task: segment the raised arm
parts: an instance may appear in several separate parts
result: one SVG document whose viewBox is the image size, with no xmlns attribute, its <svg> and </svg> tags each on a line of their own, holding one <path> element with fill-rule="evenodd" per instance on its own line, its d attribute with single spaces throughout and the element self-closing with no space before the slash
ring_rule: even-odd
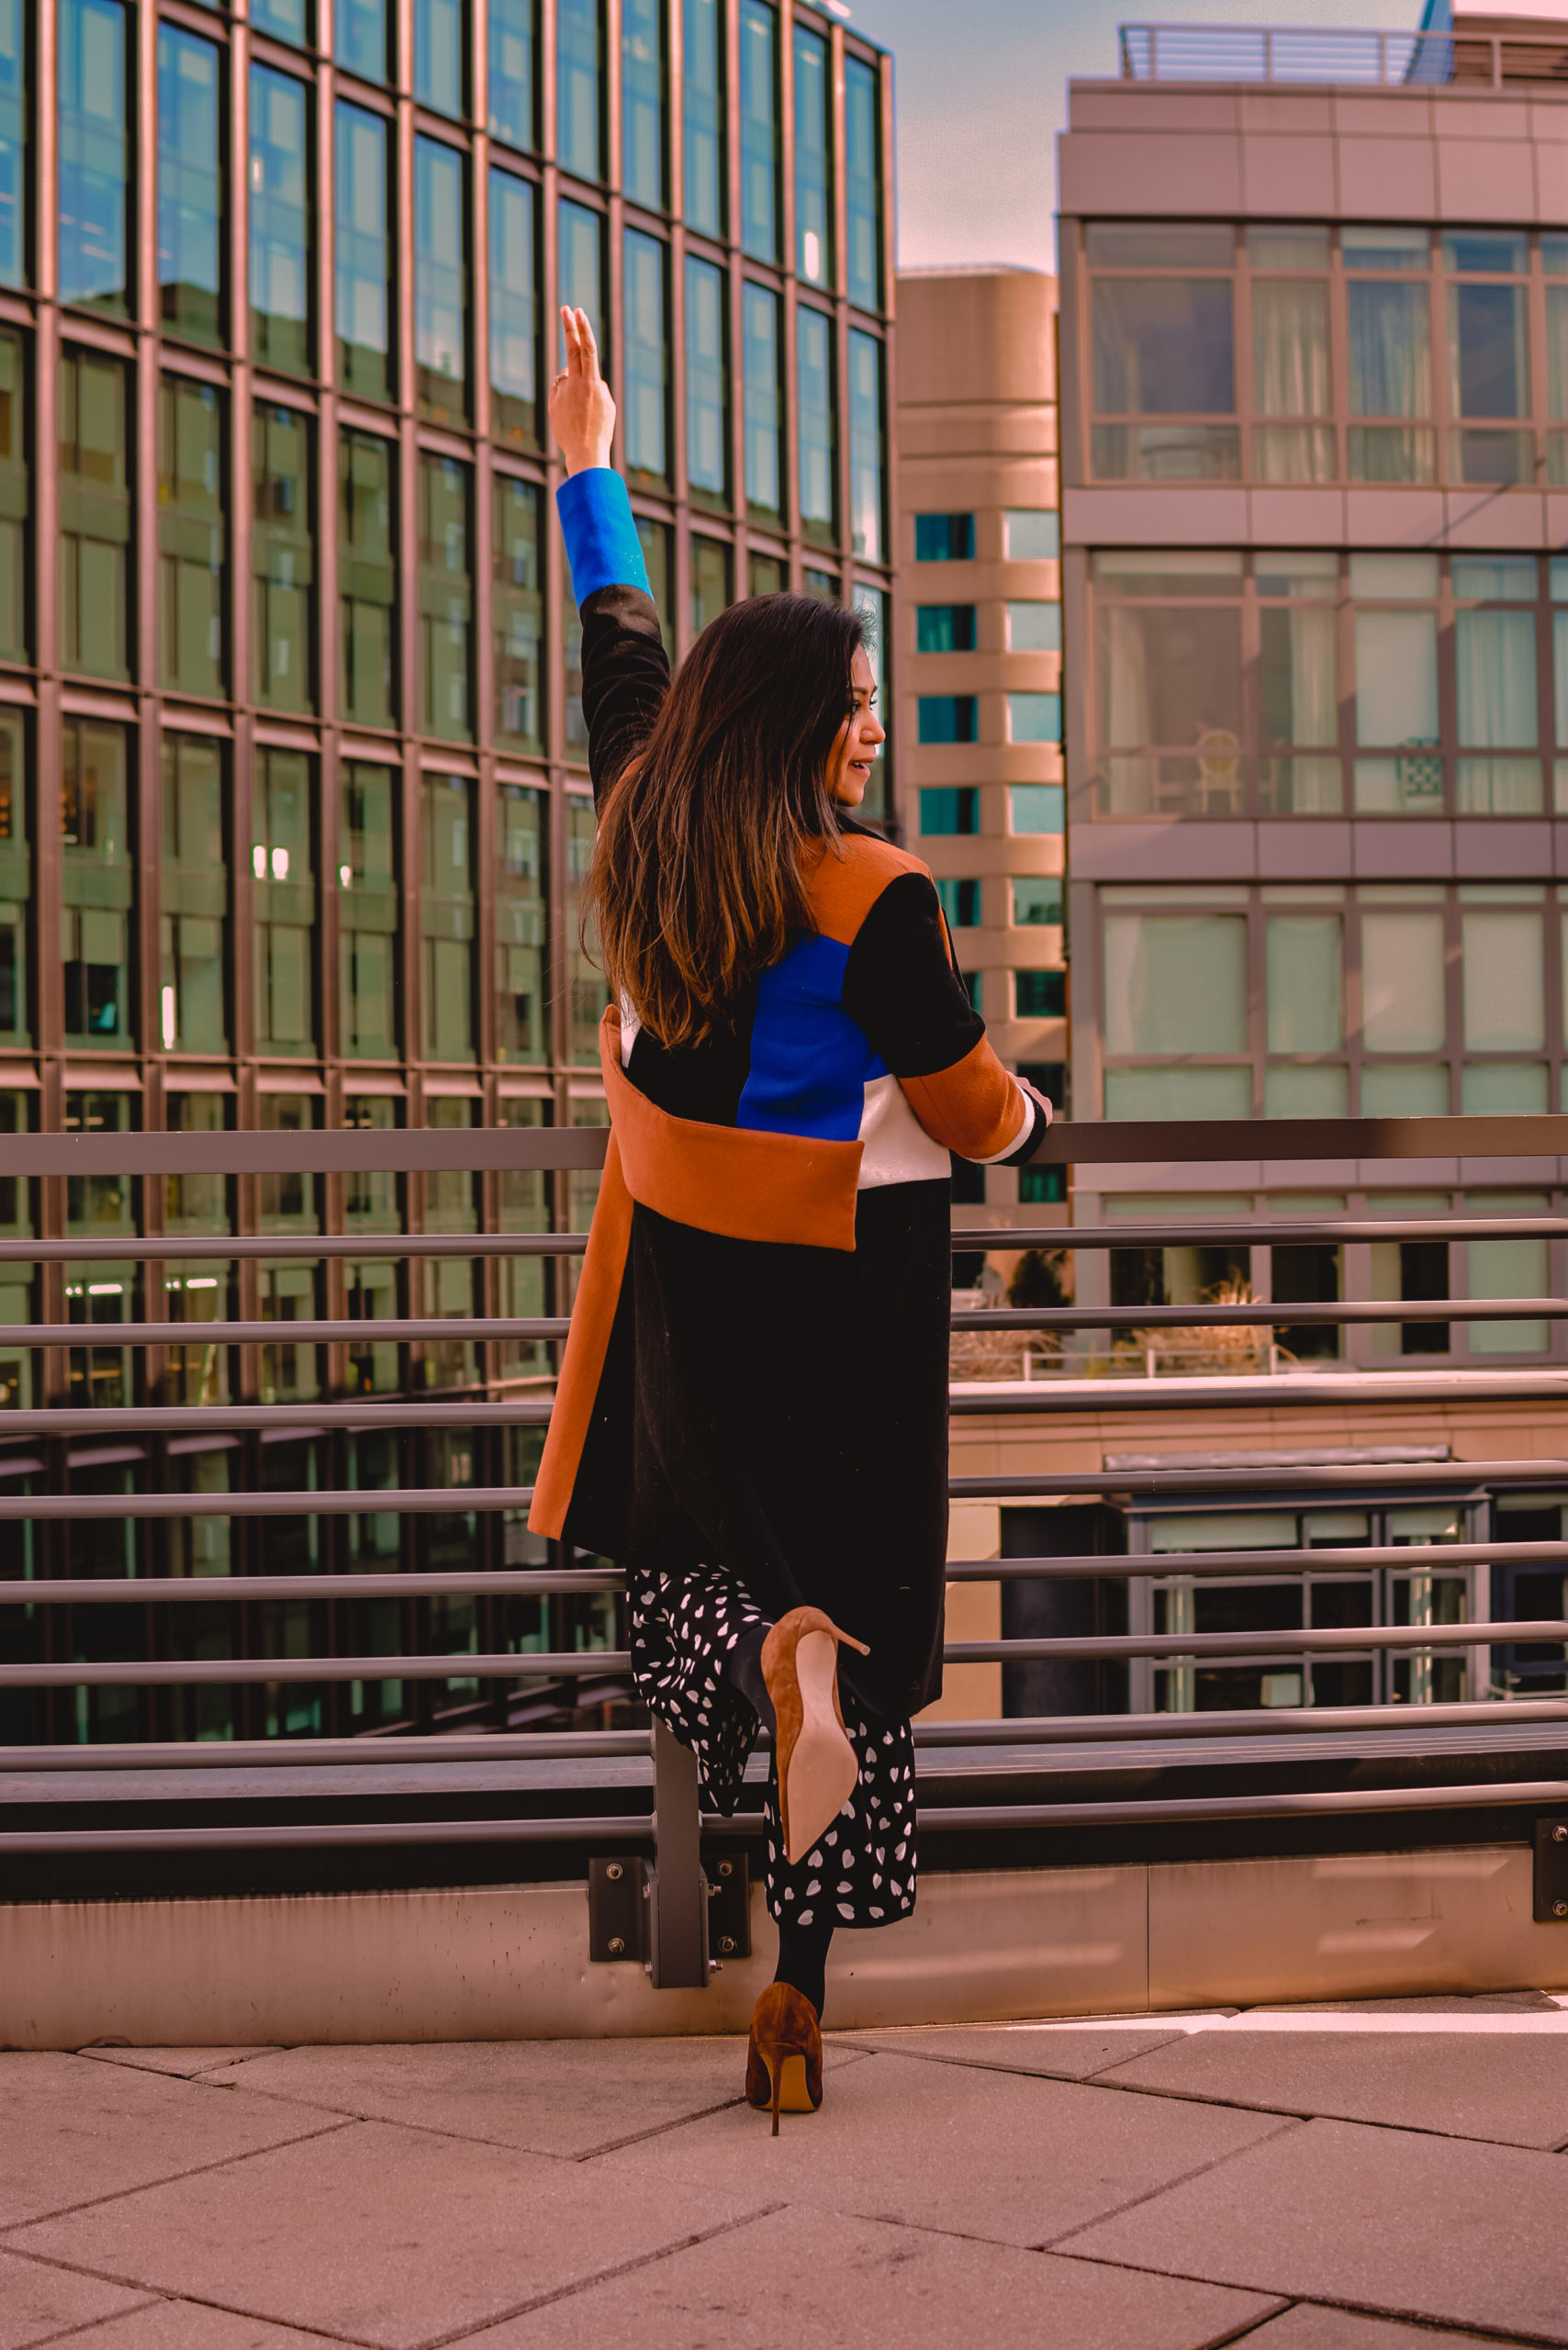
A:
<svg viewBox="0 0 1568 2350">
<path fill-rule="evenodd" d="M 582 624 L 582 698 L 589 738 L 589 764 L 597 802 L 644 743 L 668 688 L 669 666 L 624 482 L 609 464 L 617 411 L 602 375 L 592 326 L 583 309 L 562 308 L 567 364 L 549 388 L 551 425 L 566 459 L 568 477 L 557 493 L 557 507 Z"/>
</svg>

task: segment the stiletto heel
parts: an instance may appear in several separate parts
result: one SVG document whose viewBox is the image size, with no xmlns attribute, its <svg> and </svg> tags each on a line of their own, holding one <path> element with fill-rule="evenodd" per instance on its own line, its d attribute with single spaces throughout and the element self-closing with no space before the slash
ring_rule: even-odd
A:
<svg viewBox="0 0 1568 2350">
<path fill-rule="evenodd" d="M 837 1684 L 837 1647 L 846 1643 L 862 1655 L 870 1653 L 865 1644 L 842 1632 L 821 1609 L 804 1606 L 790 1611 L 771 1628 L 761 1651 L 762 1673 L 776 1716 L 776 1764 L 786 1861 L 792 1865 L 809 1852 L 851 1796 L 858 1779 L 858 1763 L 845 1727 Z"/>
<path fill-rule="evenodd" d="M 772 2088 L 771 2122 L 771 2135 L 776 2138 L 779 2133 L 780 2098 L 783 2076 L 782 2053 L 776 2047 L 767 2053 Z"/>
<path fill-rule="evenodd" d="M 772 2134 L 778 2136 L 780 2112 L 811 2112 L 819 2109 L 823 2098 L 823 2050 L 819 2018 L 810 2000 L 790 1985 L 776 1982 L 764 1989 L 754 2010 L 748 2044 L 745 2092 L 748 2102 L 756 2109 L 772 2112 Z"/>
</svg>

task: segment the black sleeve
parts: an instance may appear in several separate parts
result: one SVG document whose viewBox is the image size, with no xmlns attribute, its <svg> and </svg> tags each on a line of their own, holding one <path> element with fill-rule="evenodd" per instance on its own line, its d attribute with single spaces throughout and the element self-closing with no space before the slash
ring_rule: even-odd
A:
<svg viewBox="0 0 1568 2350">
<path fill-rule="evenodd" d="M 590 770 L 597 806 L 648 736 L 669 687 L 670 670 L 655 604 L 645 591 L 617 584 L 597 590 L 582 605 L 582 701 L 588 733 Z"/>
</svg>

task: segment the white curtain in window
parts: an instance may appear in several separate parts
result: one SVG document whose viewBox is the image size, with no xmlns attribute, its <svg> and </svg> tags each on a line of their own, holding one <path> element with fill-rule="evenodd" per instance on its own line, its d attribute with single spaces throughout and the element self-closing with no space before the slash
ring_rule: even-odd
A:
<svg viewBox="0 0 1568 2350">
<path fill-rule="evenodd" d="M 1343 1034 L 1341 918 L 1337 914 L 1271 917 L 1267 923 L 1266 946 L 1268 1050 L 1271 1053 L 1333 1051 L 1339 1046 Z"/>
<path fill-rule="evenodd" d="M 1536 1051 L 1545 1047 L 1542 917 L 1537 912 L 1474 910 L 1465 912 L 1462 923 L 1462 988 L 1466 1050 L 1484 1052 Z"/>
<path fill-rule="evenodd" d="M 1432 744 L 1439 740 L 1437 635 L 1436 613 L 1429 610 L 1357 610 L 1355 617 L 1357 739 L 1366 745 Z"/>
<path fill-rule="evenodd" d="M 1459 738 L 1462 745 L 1487 748 L 1532 747 L 1538 739 L 1535 619 L 1532 610 L 1462 611 L 1455 619 L 1455 650 Z"/>
<path fill-rule="evenodd" d="M 1255 408 L 1259 415 L 1286 417 L 1327 415 L 1330 405 L 1326 286 L 1321 282 L 1254 280 L 1252 290 Z"/>
<path fill-rule="evenodd" d="M 1267 739 L 1282 744 L 1328 745 L 1338 742 L 1338 722 L 1335 612 L 1328 607 L 1291 608 L 1265 609 L 1261 615 L 1264 718 Z"/>
<path fill-rule="evenodd" d="M 1431 409 L 1430 363 L 1427 289 L 1423 284 L 1394 281 L 1351 282 L 1348 287 L 1349 362 L 1351 414 L 1359 416 L 1428 416 Z"/>
<path fill-rule="evenodd" d="M 1364 1046 L 1372 1052 L 1435 1052 L 1442 1050 L 1445 1036 L 1443 915 L 1439 910 L 1428 912 L 1365 912 L 1361 921 L 1362 1019 Z"/>
<path fill-rule="evenodd" d="M 1110 913 L 1105 920 L 1105 1048 L 1113 1055 L 1222 1054 L 1245 1052 L 1247 1045 L 1246 921 L 1242 915 L 1159 915 Z"/>
</svg>

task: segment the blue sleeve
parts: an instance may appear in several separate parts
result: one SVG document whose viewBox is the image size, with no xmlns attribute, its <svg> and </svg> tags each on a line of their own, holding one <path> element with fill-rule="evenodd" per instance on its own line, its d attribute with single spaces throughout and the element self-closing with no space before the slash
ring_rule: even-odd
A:
<svg viewBox="0 0 1568 2350">
<path fill-rule="evenodd" d="M 590 468 L 567 477 L 555 495 L 571 576 L 573 591 L 579 609 L 595 593 L 609 586 L 631 587 L 650 594 L 650 585 L 624 482 L 613 468 Z"/>
</svg>

